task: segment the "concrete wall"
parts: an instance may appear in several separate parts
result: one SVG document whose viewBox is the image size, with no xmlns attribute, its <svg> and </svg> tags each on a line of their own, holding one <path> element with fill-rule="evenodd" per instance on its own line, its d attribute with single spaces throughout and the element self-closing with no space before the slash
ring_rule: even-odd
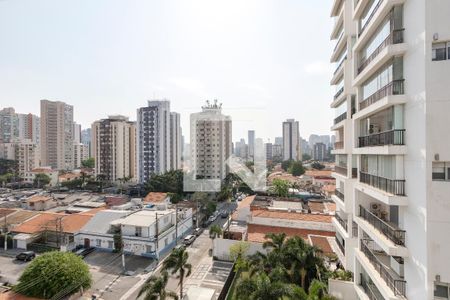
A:
<svg viewBox="0 0 450 300">
<path fill-rule="evenodd" d="M 231 246 L 240 242 L 242 241 L 224 239 L 220 238 L 215 238 L 213 244 L 213 256 L 218 258 L 220 260 L 228 261 L 232 261 L 230 257 L 229 250 Z M 250 243 L 249 241 L 250 246 L 247 255 L 251 255 L 254 254 L 258 251 L 263 252 L 261 253 L 266 253 L 266 250 L 263 249 L 262 244 L 256 243 Z"/>
<path fill-rule="evenodd" d="M 339 280 L 329 279 L 328 282 L 328 286 L 329 294 L 330 294 L 340 300 L 357 300 L 358 298 L 354 287 L 354 283 L 351 281 L 343 281 Z"/>
</svg>

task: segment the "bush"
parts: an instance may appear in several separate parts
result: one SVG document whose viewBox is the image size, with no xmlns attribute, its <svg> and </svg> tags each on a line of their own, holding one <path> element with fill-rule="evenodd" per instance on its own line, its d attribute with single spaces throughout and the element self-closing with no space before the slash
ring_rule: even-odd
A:
<svg viewBox="0 0 450 300">
<path fill-rule="evenodd" d="M 72 295 L 82 289 L 88 289 L 92 283 L 92 278 L 88 267 L 81 258 L 70 252 L 62 252 L 54 251 L 39 256 L 29 264 L 19 279 L 19 284 L 14 287 L 15 292 L 31 297 L 47 299 L 55 297 L 62 297 Z"/>
</svg>

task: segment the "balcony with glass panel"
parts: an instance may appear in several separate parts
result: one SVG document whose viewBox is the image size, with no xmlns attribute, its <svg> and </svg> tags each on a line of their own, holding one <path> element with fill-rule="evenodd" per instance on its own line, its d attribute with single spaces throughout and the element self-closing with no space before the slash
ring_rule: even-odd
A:
<svg viewBox="0 0 450 300">
<path fill-rule="evenodd" d="M 330 84 L 333 85 L 334 85 L 341 81 L 344 75 L 345 63 L 347 60 L 347 55 L 346 51 L 344 51 L 341 56 L 342 57 L 339 57 L 336 63 L 335 62 L 336 67 L 331 80 Z"/>
<path fill-rule="evenodd" d="M 331 106 L 333 108 L 337 107 L 342 104 L 342 103 L 345 99 L 344 86 L 344 77 L 341 77 L 340 81 L 335 85 L 335 92 Z"/>
<path fill-rule="evenodd" d="M 347 161 L 347 155 L 343 154 L 339 154 L 335 155 L 335 165 L 334 172 L 342 176 L 346 177 L 348 176 Z"/>
<path fill-rule="evenodd" d="M 344 214 L 338 211 L 337 211 L 334 217 L 333 222 L 335 227 L 340 233 L 343 237 L 348 238 L 350 237 L 348 230 L 348 221 L 346 217 L 344 217 Z"/>
<path fill-rule="evenodd" d="M 389 298 L 390 295 L 402 297 L 406 297 L 406 282 L 404 279 L 404 259 L 400 257 L 387 255 L 374 241 L 367 238 L 365 238 L 360 241 L 360 248 L 357 253 L 357 257 L 360 261 L 366 271 L 383 296 Z"/>
</svg>

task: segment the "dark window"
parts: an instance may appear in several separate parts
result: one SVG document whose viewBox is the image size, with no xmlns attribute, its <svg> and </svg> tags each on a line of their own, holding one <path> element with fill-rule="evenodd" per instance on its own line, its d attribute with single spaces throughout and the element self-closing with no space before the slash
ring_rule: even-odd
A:
<svg viewBox="0 0 450 300">
<path fill-rule="evenodd" d="M 435 284 L 434 296 L 437 297 L 445 299 L 448 299 L 449 292 L 448 291 L 448 286 L 444 285 Z"/>
</svg>

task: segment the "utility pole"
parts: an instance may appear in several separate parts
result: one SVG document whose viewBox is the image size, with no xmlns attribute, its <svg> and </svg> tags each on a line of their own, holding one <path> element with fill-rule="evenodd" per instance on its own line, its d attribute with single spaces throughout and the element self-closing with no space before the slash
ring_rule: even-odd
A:
<svg viewBox="0 0 450 300">
<path fill-rule="evenodd" d="M 176 221 L 175 226 L 175 234 L 176 232 L 175 241 L 175 245 L 177 245 L 178 239 L 178 213 L 177 204 L 175 204 L 175 220 L 176 218 L 175 223 Z"/>
<path fill-rule="evenodd" d="M 199 209 L 198 197 L 196 200 L 196 228 L 200 227 L 199 226 L 199 213 L 200 207 Z"/>
<path fill-rule="evenodd" d="M 123 272 L 125 275 L 126 269 L 125 260 L 124 245 L 123 240 L 122 227 L 120 230 L 120 240 L 122 245 L 121 246 L 121 256 L 122 262 Z"/>
<path fill-rule="evenodd" d="M 159 253 L 158 249 L 159 239 L 158 230 L 159 232 L 158 225 L 158 214 L 156 211 L 156 215 L 155 232 L 155 245 L 156 257 L 158 261 L 159 259 Z"/>
<path fill-rule="evenodd" d="M 5 214 L 4 219 L 4 250 L 7 251 L 7 244 L 8 230 L 7 221 L 6 217 L 7 217 Z"/>
</svg>

